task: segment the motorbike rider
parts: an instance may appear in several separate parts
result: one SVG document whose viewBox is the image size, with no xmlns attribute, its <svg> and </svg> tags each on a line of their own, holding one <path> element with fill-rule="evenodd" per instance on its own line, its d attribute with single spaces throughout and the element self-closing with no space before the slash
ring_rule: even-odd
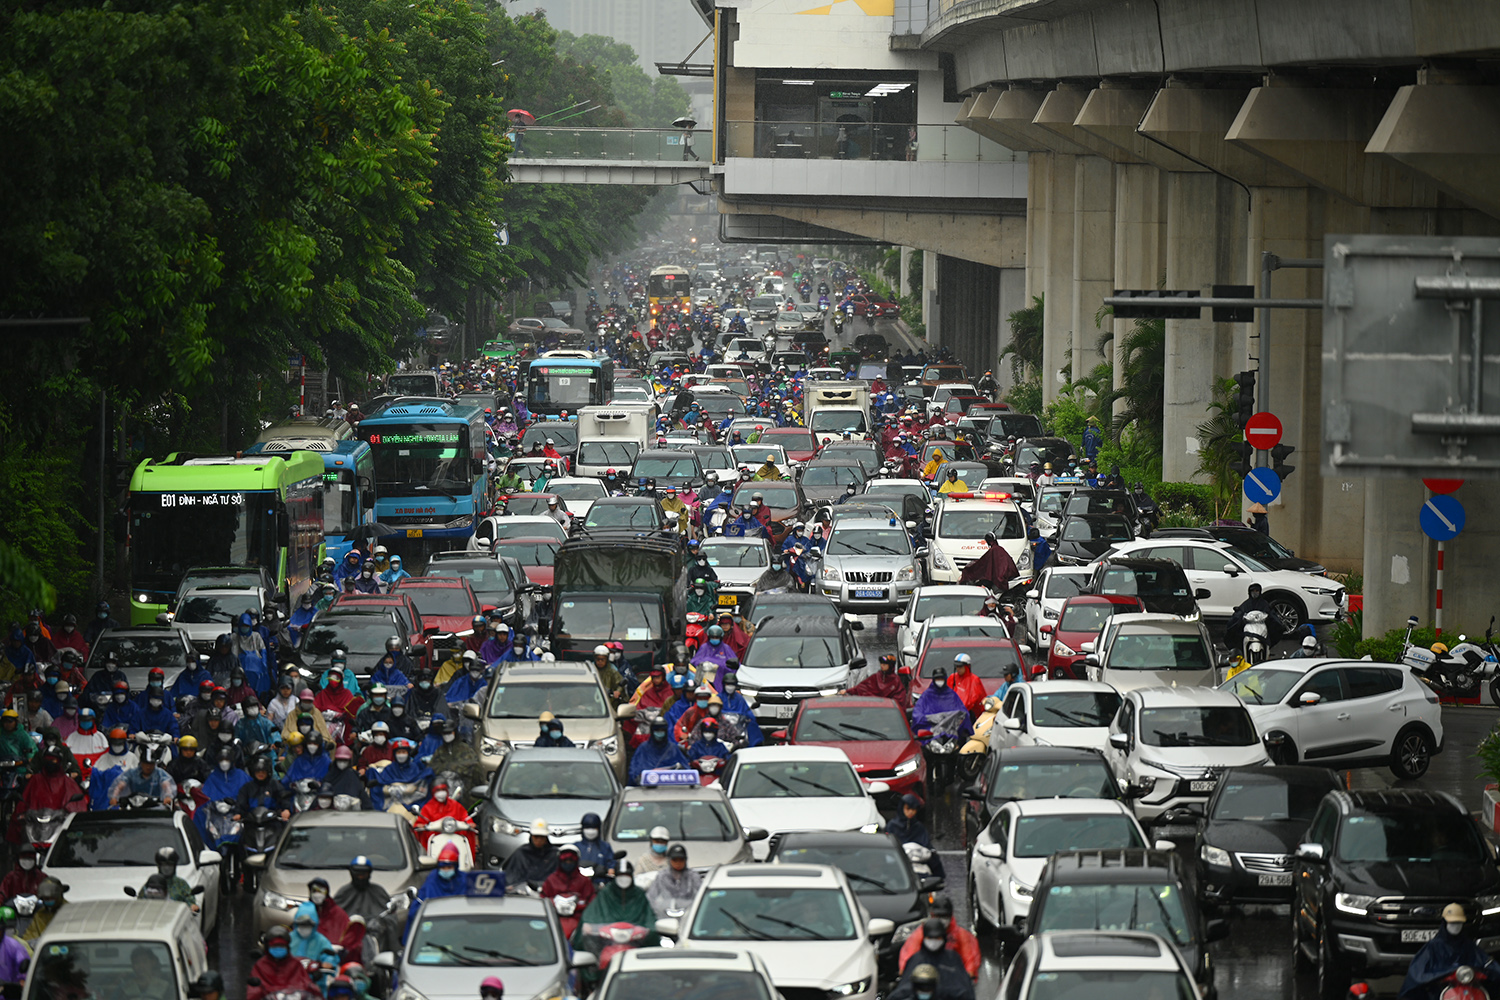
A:
<svg viewBox="0 0 1500 1000">
<path fill-rule="evenodd" d="M 332 766 L 325 776 L 324 788 L 329 789 L 334 796 L 342 795 L 351 797 L 359 801 L 361 810 L 370 810 L 368 794 L 360 776 L 353 766 L 353 750 L 347 746 L 340 746 L 335 749 L 332 755 Z"/>
<path fill-rule="evenodd" d="M 266 996 L 284 992 L 300 992 L 311 995 L 318 992 L 303 962 L 291 953 L 291 930 L 285 925 L 278 924 L 270 928 L 261 939 L 266 951 L 252 966 L 247 982 L 246 1000 L 262 1000 Z"/>
<path fill-rule="evenodd" d="M 890 994 L 891 1000 L 973 1000 L 973 983 L 968 983 L 967 993 L 963 984 L 958 983 L 950 970 L 944 975 L 936 965 L 918 959 L 909 965 L 910 975 L 904 973 Z"/>
<path fill-rule="evenodd" d="M 1426 942 L 1413 958 L 1399 993 L 1401 1000 L 1437 1000 L 1444 990 L 1443 980 L 1461 966 L 1468 966 L 1492 982 L 1500 982 L 1500 964 L 1483 951 L 1473 937 L 1465 935 L 1467 916 L 1464 907 L 1459 902 L 1451 902 L 1441 912 L 1442 926 L 1434 936 Z"/>
<path fill-rule="evenodd" d="M 167 898 L 189 905 L 193 912 L 198 912 L 199 908 L 192 890 L 192 886 L 177 874 L 180 859 L 176 848 L 168 846 L 157 849 L 154 859 L 158 875 L 167 881 Z"/>
<path fill-rule="evenodd" d="M 320 922 L 316 907 L 310 902 L 302 902 L 297 908 L 293 922 L 293 934 L 290 940 L 291 954 L 311 966 L 310 973 L 320 988 L 325 987 L 337 968 L 338 957 L 329 938 L 320 931 Z"/>
<path fill-rule="evenodd" d="M 910 792 L 901 797 L 899 814 L 890 819 L 886 826 L 886 832 L 894 836 L 899 844 L 915 843 L 933 852 L 928 863 L 934 875 L 944 878 L 944 872 L 941 860 L 937 853 L 927 829 L 918 817 L 923 805 L 922 799 Z"/>
<path fill-rule="evenodd" d="M 46 877 L 40 868 L 39 853 L 36 847 L 28 842 L 21 846 L 14 868 L 0 880 L 0 902 L 8 904 L 18 896 L 33 895 Z"/>
<path fill-rule="evenodd" d="M 691 763 L 677 744 L 669 739 L 669 726 L 667 720 L 659 717 L 651 721 L 648 740 L 640 745 L 631 756 L 629 774 L 631 784 L 641 784 L 641 774 L 648 769 L 676 769 L 691 770 Z"/>
<path fill-rule="evenodd" d="M 892 654 L 882 654 L 879 659 L 879 669 L 849 689 L 850 696 L 888 698 L 893 700 L 904 709 L 910 708 L 910 692 L 908 680 L 896 671 L 896 656 Z"/>
<path fill-rule="evenodd" d="M 439 745 L 426 762 L 433 773 L 452 772 L 466 788 L 482 787 L 484 774 L 477 750 L 468 740 L 458 738 L 459 725 L 456 718 L 448 718 L 443 721 Z"/>
<path fill-rule="evenodd" d="M 531 883 L 542 884 L 553 872 L 557 871 L 559 863 L 559 851 L 551 844 L 548 826 L 544 820 L 538 819 L 531 824 L 528 841 L 517 848 L 506 862 L 504 868 L 507 884 L 518 886 Z"/>
<path fill-rule="evenodd" d="M 923 920 L 920 932 L 911 936 L 909 943 L 920 937 L 920 941 L 908 957 L 906 947 L 902 949 L 903 980 L 909 984 L 911 980 L 905 974 L 907 970 L 915 971 L 916 966 L 927 965 L 936 968 L 939 973 L 939 990 L 955 995 L 973 997 L 974 981 L 963 956 L 948 941 L 951 919 L 932 915 Z M 900 991 L 899 983 L 893 994 Z"/>
<path fill-rule="evenodd" d="M 688 593 L 685 611 L 689 614 L 702 614 L 712 616 L 717 610 L 717 587 L 711 587 L 707 579 L 702 576 L 697 576 L 693 581 Z"/>
<path fill-rule="evenodd" d="M 598 677 L 612 701 L 617 704 L 624 700 L 627 689 L 625 681 L 615 666 L 611 656 L 611 648 L 601 643 L 593 649 L 594 663 Z"/>
<path fill-rule="evenodd" d="M 576 845 L 565 845 L 558 849 L 558 867 L 542 882 L 541 895 L 542 899 L 554 899 L 560 896 L 576 896 L 576 905 L 573 912 L 574 917 L 584 911 L 597 892 L 594 881 L 580 872 L 580 851 Z M 564 931 L 570 933 L 571 927 L 564 923 Z M 559 912 L 560 918 L 566 918 Z"/>
<path fill-rule="evenodd" d="M 425 764 L 413 759 L 413 744 L 409 739 L 398 738 L 392 741 L 393 761 L 379 771 L 372 769 L 367 775 L 371 803 L 375 810 L 385 811 L 386 807 L 385 789 L 389 785 L 397 783 L 417 785 L 432 781 L 433 773 Z M 425 794 L 419 794 L 417 800 L 425 798 Z"/>
<path fill-rule="evenodd" d="M 1311 658 L 1320 656 L 1319 643 L 1315 635 L 1310 634 L 1303 637 L 1298 649 L 1291 654 L 1289 658 Z"/>
<path fill-rule="evenodd" d="M 725 641 L 724 628 L 714 623 L 705 630 L 705 640 L 696 651 L 690 663 L 702 675 L 710 672 L 710 668 L 715 674 L 722 669 L 729 658 L 735 655 L 733 650 Z"/>
<path fill-rule="evenodd" d="M 541 748 L 571 748 L 577 745 L 565 735 L 563 721 L 549 711 L 545 711 L 538 717 L 539 734 L 533 746 Z"/>
<path fill-rule="evenodd" d="M 583 929 L 585 925 L 599 925 L 622 923 L 651 929 L 639 943 L 639 947 L 656 947 L 660 939 L 654 928 L 656 917 L 644 891 L 635 885 L 635 869 L 628 860 L 621 860 L 616 867 L 613 878 L 600 887 L 593 900 L 584 911 L 570 943 L 575 951 L 589 951 L 597 955 L 601 943 L 598 938 L 586 935 Z M 596 965 L 580 969 L 579 978 L 591 985 L 597 982 L 601 974 Z"/>
<path fill-rule="evenodd" d="M 924 690 L 911 711 L 913 730 L 929 729 L 933 716 L 948 712 L 961 712 L 965 716 L 959 733 L 966 734 L 972 732 L 967 709 L 960 697 L 948 683 L 947 672 L 939 666 L 932 673 L 929 686 Z"/>
<path fill-rule="evenodd" d="M 142 749 L 137 767 L 122 770 L 109 789 L 109 808 L 118 808 L 122 801 L 132 796 L 141 795 L 160 801 L 163 806 L 170 808 L 177 794 L 177 786 L 165 769 L 158 766 L 164 749 L 159 745 L 147 745 Z"/>
<path fill-rule="evenodd" d="M 265 807 L 283 820 L 290 819 L 289 796 L 285 787 L 275 778 L 269 757 L 259 754 L 251 761 L 249 769 L 250 780 L 241 787 L 236 798 L 236 819 L 244 820 L 257 807 Z"/>
<path fill-rule="evenodd" d="M 1270 602 L 1262 596 L 1262 586 L 1258 583 L 1251 583 L 1247 589 L 1247 599 L 1236 607 L 1225 630 L 1225 642 L 1229 649 L 1237 650 L 1242 646 L 1245 615 L 1252 611 L 1262 611 L 1266 616 L 1268 649 L 1280 640 L 1282 630 L 1281 623 Z"/>
<path fill-rule="evenodd" d="M 720 773 L 727 762 L 732 752 L 731 748 L 719 739 L 720 724 L 717 718 L 710 716 L 702 719 L 689 730 L 693 737 L 685 752 L 690 761 L 695 762 L 706 759 L 717 759 L 720 763 L 714 773 Z"/>
<path fill-rule="evenodd" d="M 390 899 L 389 893 L 380 885 L 372 880 L 373 867 L 368 857 L 360 855 L 352 859 L 348 867 L 350 881 L 338 890 L 333 899 L 349 917 L 359 916 L 368 924 L 383 912 Z"/>
<path fill-rule="evenodd" d="M 177 752 L 170 763 L 166 766 L 166 770 L 178 787 L 183 787 L 188 780 L 197 780 L 201 785 L 209 775 L 209 761 L 200 755 L 197 739 L 191 736 L 183 736 L 178 743 Z"/>
<path fill-rule="evenodd" d="M 661 870 L 646 893 L 647 900 L 658 917 L 665 917 L 681 913 L 695 897 L 703 881 L 702 875 L 688 866 L 688 854 L 685 846 L 679 843 L 671 845 L 666 851 L 667 867 Z"/>
</svg>

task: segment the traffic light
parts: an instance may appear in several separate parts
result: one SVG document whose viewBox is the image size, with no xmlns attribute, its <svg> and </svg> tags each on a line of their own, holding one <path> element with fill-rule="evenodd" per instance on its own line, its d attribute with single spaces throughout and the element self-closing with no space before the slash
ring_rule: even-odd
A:
<svg viewBox="0 0 1500 1000">
<path fill-rule="evenodd" d="M 1251 459 L 1253 448 L 1248 442 L 1232 442 L 1229 446 L 1232 451 L 1239 456 L 1239 461 L 1229 463 L 1229 468 L 1243 477 L 1247 475 L 1252 467 Z"/>
<path fill-rule="evenodd" d="M 1273 470 L 1283 482 L 1295 470 L 1295 466 L 1285 465 L 1284 460 L 1297 449 L 1293 446 L 1279 443 L 1270 449 Z"/>
<path fill-rule="evenodd" d="M 1255 413 L 1256 395 L 1255 387 L 1256 379 L 1256 372 L 1252 370 L 1239 373 L 1234 377 L 1238 388 L 1237 397 L 1236 426 L 1243 431 L 1249 420 Z"/>
</svg>

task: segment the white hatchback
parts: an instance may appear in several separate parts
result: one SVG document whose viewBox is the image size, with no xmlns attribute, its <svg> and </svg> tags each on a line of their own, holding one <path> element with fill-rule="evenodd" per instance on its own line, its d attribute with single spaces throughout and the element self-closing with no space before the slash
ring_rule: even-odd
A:
<svg viewBox="0 0 1500 1000">
<path fill-rule="evenodd" d="M 768 830 L 772 838 L 788 831 L 877 832 L 884 823 L 872 797 L 890 790 L 884 782 L 862 783 L 846 753 L 835 747 L 803 746 L 763 746 L 738 750 L 731 758 L 721 781 L 742 827 Z M 765 840 L 754 843 L 755 860 L 765 860 L 771 844 Z"/>
</svg>

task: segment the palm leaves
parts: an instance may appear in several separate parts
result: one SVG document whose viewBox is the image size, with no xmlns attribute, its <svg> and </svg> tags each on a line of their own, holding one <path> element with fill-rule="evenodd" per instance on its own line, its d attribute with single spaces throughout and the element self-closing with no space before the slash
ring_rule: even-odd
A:
<svg viewBox="0 0 1500 1000">
<path fill-rule="evenodd" d="M 1220 378 L 1215 381 L 1212 398 L 1208 405 L 1210 413 L 1206 420 L 1198 424 L 1196 428 L 1199 444 L 1197 472 L 1208 477 L 1212 487 L 1215 510 L 1218 517 L 1227 517 L 1238 500 L 1241 477 L 1228 466 L 1238 457 L 1229 447 L 1244 438 L 1235 418 L 1237 403 L 1237 384 L 1233 378 Z"/>
<path fill-rule="evenodd" d="M 1000 352 L 1000 358 L 1011 356 L 1013 381 L 1018 384 L 1026 380 L 1029 375 L 1037 375 L 1042 367 L 1043 355 L 1043 316 L 1044 296 L 1034 296 L 1032 306 L 1011 313 L 1008 318 L 1012 334 L 1010 341 Z"/>
</svg>

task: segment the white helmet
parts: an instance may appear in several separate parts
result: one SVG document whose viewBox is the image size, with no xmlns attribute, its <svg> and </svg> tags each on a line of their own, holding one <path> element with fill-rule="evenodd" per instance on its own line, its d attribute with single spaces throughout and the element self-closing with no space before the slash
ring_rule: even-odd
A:
<svg viewBox="0 0 1500 1000">
<path fill-rule="evenodd" d="M 602 644 L 600 644 L 594 648 L 593 653 L 596 657 L 602 655 L 607 657 L 609 655 L 610 651 L 608 647 Z"/>
<path fill-rule="evenodd" d="M 1312 650 L 1317 648 L 1317 640 L 1313 635 L 1309 635 L 1303 638 L 1301 645 L 1305 649 Z"/>
</svg>

